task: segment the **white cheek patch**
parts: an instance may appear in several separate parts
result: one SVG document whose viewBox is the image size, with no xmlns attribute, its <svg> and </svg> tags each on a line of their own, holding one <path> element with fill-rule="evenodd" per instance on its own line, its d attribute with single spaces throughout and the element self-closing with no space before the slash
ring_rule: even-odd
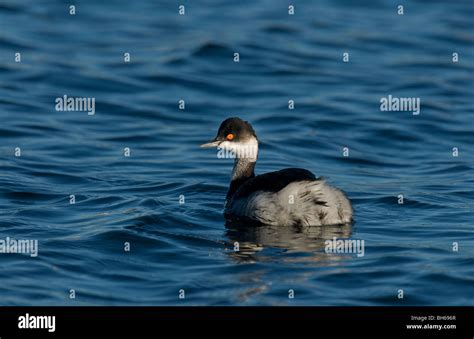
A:
<svg viewBox="0 0 474 339">
<path fill-rule="evenodd" d="M 238 142 L 224 141 L 220 143 L 218 149 L 222 149 L 231 152 L 233 156 L 228 156 L 234 158 L 247 159 L 256 160 L 258 153 L 258 144 L 257 139 L 253 138 L 245 142 Z"/>
</svg>

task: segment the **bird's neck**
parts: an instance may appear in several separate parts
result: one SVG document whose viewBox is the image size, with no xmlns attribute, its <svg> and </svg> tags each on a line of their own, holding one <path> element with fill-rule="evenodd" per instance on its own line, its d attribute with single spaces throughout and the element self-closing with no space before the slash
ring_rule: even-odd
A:
<svg viewBox="0 0 474 339">
<path fill-rule="evenodd" d="M 227 200 L 234 194 L 241 185 L 251 178 L 255 177 L 254 171 L 258 155 L 258 140 L 255 138 L 251 138 L 244 143 L 237 144 L 233 145 L 232 150 L 235 155 L 234 165 L 231 177 L 231 181 L 228 193 L 227 194 Z"/>
<path fill-rule="evenodd" d="M 236 158 L 234 162 L 234 167 L 232 173 L 230 186 L 227 195 L 228 200 L 237 190 L 241 185 L 251 178 L 255 177 L 254 171 L 256 163 L 256 159 L 252 159 Z"/>
<path fill-rule="evenodd" d="M 256 163 L 256 159 L 248 159 L 236 158 L 234 162 L 234 165 L 231 178 L 231 181 L 246 180 L 255 176 L 254 171 Z"/>
</svg>

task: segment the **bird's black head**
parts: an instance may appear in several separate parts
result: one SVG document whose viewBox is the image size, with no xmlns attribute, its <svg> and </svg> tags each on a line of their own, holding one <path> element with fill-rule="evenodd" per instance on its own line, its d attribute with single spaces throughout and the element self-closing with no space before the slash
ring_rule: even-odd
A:
<svg viewBox="0 0 474 339">
<path fill-rule="evenodd" d="M 236 142 L 244 142 L 250 138 L 257 138 L 254 130 L 250 123 L 241 119 L 236 117 L 226 119 L 222 122 L 219 128 L 216 139 L 220 140 L 224 140 Z"/>
<path fill-rule="evenodd" d="M 241 119 L 237 117 L 232 117 L 234 118 L 229 118 L 223 121 L 220 126 L 216 137 L 211 142 L 201 145 L 201 147 L 217 147 L 221 145 L 225 142 L 227 144 L 245 144 L 254 140 L 257 141 L 257 137 L 255 132 L 253 128 L 250 123 Z"/>
</svg>

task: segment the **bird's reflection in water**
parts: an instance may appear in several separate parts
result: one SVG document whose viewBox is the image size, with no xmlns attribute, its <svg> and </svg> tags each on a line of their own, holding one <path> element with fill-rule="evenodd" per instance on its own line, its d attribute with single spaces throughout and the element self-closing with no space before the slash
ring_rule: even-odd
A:
<svg viewBox="0 0 474 339">
<path fill-rule="evenodd" d="M 233 261 L 240 264 L 246 264 L 263 263 L 263 266 L 256 267 L 250 271 L 246 270 L 236 273 L 236 281 L 241 282 L 244 288 L 238 289 L 235 296 L 237 304 L 253 304 L 262 302 L 267 294 L 272 292 L 276 284 L 287 284 L 287 286 L 302 286 L 317 275 L 317 271 L 309 267 L 326 267 L 331 266 L 338 271 L 346 271 L 344 261 L 352 259 L 352 255 L 325 252 L 326 240 L 351 238 L 353 225 L 349 224 L 330 226 L 295 227 L 269 226 L 258 226 L 226 221 L 226 234 L 228 238 L 228 247 L 226 252 Z M 291 271 L 286 273 L 285 266 L 296 264 L 302 264 L 308 268 L 307 270 Z M 278 302 L 270 302 L 273 306 L 288 305 L 288 296 L 284 292 Z"/>
<path fill-rule="evenodd" d="M 269 226 L 263 225 L 257 226 L 239 223 L 232 221 L 226 221 L 226 234 L 229 240 L 230 247 L 227 253 L 235 260 L 239 262 L 254 262 L 270 260 L 274 257 L 274 253 L 265 254 L 266 250 L 277 250 L 285 252 L 287 254 L 300 253 L 304 256 L 285 256 L 285 261 L 310 261 L 323 265 L 349 257 L 343 254 L 325 252 L 325 240 L 331 240 L 335 237 L 338 239 L 346 239 L 351 237 L 352 231 L 352 225 L 348 224 L 327 226 Z"/>
</svg>

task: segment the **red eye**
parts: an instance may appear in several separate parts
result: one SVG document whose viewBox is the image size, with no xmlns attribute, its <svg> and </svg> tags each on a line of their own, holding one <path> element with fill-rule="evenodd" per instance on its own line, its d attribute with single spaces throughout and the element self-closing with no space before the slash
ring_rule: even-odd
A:
<svg viewBox="0 0 474 339">
<path fill-rule="evenodd" d="M 232 133 L 229 133 L 226 137 L 227 140 L 233 140 L 234 136 Z"/>
</svg>

